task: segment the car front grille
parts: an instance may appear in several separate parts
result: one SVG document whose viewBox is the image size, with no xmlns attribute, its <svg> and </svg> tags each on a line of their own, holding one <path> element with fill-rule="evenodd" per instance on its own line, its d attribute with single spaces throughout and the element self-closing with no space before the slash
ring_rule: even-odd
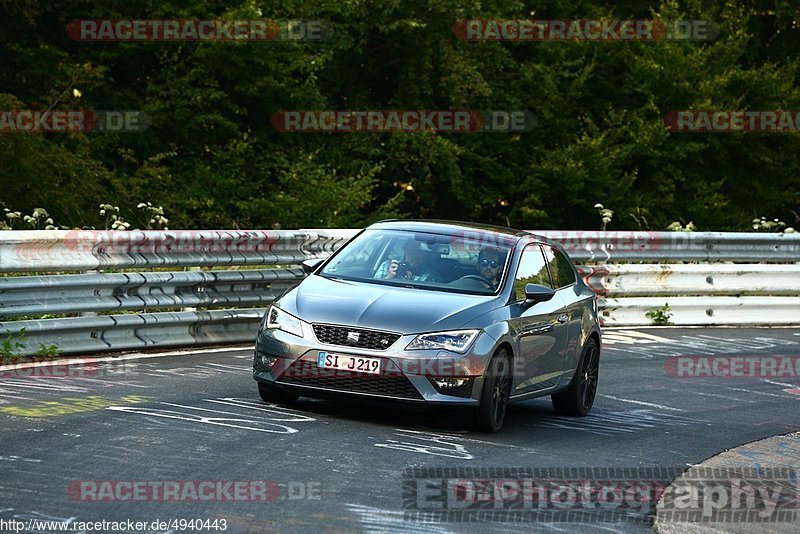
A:
<svg viewBox="0 0 800 534">
<path fill-rule="evenodd" d="M 422 400 L 422 396 L 408 379 L 400 371 L 396 366 L 380 374 L 357 373 L 333 369 L 319 368 L 314 361 L 307 360 L 297 360 L 276 380 L 281 383 L 309 386 L 320 388 L 327 390 L 348 393 L 361 393 L 380 396 L 418 400 Z M 388 365 L 392 365 L 389 360 L 384 360 Z"/>
<path fill-rule="evenodd" d="M 313 328 L 315 335 L 320 342 L 325 344 L 368 349 L 373 350 L 385 350 L 400 338 L 401 334 L 380 331 L 355 328 L 344 326 L 317 324 L 313 324 Z"/>
</svg>

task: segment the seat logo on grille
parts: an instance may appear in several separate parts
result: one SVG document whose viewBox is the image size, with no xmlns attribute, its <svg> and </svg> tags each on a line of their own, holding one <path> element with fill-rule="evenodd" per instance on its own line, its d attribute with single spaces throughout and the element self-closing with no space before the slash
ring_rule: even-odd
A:
<svg viewBox="0 0 800 534">
<path fill-rule="evenodd" d="M 360 333 L 358 332 L 349 331 L 347 334 L 347 342 L 356 343 L 358 342 L 360 337 Z"/>
</svg>

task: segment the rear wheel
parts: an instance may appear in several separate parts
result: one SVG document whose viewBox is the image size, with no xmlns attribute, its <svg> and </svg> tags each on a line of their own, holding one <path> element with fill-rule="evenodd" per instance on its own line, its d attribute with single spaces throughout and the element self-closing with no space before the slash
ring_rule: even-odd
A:
<svg viewBox="0 0 800 534">
<path fill-rule="evenodd" d="M 276 403 L 287 404 L 292 403 L 298 400 L 299 396 L 295 394 L 285 392 L 276 388 L 260 382 L 258 382 L 258 389 L 260 397 L 266 402 L 271 403 Z"/>
<path fill-rule="evenodd" d="M 505 349 L 499 349 L 495 354 L 490 362 L 485 376 L 479 405 L 472 413 L 471 426 L 478 431 L 494 433 L 500 430 L 504 420 L 510 397 L 512 382 L 511 359 Z"/>
<path fill-rule="evenodd" d="M 553 406 L 556 411 L 561 414 L 575 416 L 585 416 L 590 412 L 597 392 L 599 369 L 599 348 L 594 338 L 589 338 L 585 346 L 579 363 L 569 388 L 565 391 L 551 396 Z"/>
</svg>

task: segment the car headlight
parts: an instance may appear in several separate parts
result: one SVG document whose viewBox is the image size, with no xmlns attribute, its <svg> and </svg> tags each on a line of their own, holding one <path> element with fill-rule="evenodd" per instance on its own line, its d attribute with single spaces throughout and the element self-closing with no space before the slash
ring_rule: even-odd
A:
<svg viewBox="0 0 800 534">
<path fill-rule="evenodd" d="M 416 337 L 406 348 L 406 350 L 443 349 L 461 353 L 465 352 L 479 332 L 479 330 L 458 330 L 456 331 L 451 331 L 421 334 Z"/>
<path fill-rule="evenodd" d="M 288 313 L 273 305 L 267 311 L 263 325 L 265 329 L 279 329 L 299 337 L 303 337 L 302 327 L 302 323 L 300 319 Z"/>
</svg>

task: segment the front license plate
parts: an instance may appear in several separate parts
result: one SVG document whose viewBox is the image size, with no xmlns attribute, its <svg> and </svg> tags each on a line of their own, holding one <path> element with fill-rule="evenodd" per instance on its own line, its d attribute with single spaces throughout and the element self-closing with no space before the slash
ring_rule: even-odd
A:
<svg viewBox="0 0 800 534">
<path fill-rule="evenodd" d="M 334 369 L 357 372 L 376 374 L 380 374 L 380 366 L 381 360 L 378 358 L 371 358 L 367 357 L 343 355 L 320 351 L 318 354 L 318 368 Z"/>
</svg>

